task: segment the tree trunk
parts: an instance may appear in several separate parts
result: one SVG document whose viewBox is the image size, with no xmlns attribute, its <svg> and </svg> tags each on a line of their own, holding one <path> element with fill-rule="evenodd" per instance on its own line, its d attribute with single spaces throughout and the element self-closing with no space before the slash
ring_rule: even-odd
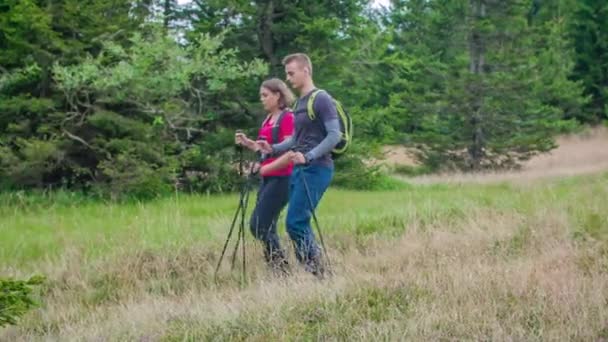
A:
<svg viewBox="0 0 608 342">
<path fill-rule="evenodd" d="M 267 6 L 261 8 L 261 12 L 259 17 L 258 30 L 258 38 L 260 45 L 262 51 L 270 63 L 273 71 L 280 67 L 280 62 L 275 54 L 275 50 L 273 32 L 272 33 L 274 14 L 275 8 L 273 0 L 269 0 L 266 5 Z"/>
<path fill-rule="evenodd" d="M 164 0 L 163 5 L 163 27 L 167 30 L 171 21 L 173 13 L 172 14 L 173 10 L 172 2 L 175 0 Z"/>
<path fill-rule="evenodd" d="M 470 0 L 472 15 L 471 28 L 469 40 L 470 68 L 470 72 L 474 75 L 471 82 L 468 86 L 472 100 L 470 124 L 472 130 L 471 143 L 468 148 L 468 151 L 471 162 L 470 168 L 475 169 L 479 169 L 482 160 L 484 156 L 484 148 L 485 142 L 483 128 L 483 88 L 482 77 L 485 60 L 484 61 L 485 44 L 483 35 L 480 29 L 480 23 L 485 19 L 486 13 L 486 6 L 484 0 Z"/>
</svg>

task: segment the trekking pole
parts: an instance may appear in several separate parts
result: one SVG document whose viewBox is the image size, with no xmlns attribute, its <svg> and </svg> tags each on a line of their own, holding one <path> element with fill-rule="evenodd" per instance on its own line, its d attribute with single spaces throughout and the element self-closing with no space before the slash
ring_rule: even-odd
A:
<svg viewBox="0 0 608 342">
<path fill-rule="evenodd" d="M 233 218 L 229 231 L 222 250 L 221 255 L 216 266 L 214 274 L 214 278 L 217 283 L 217 275 L 222 262 L 226 252 L 228 245 L 230 241 L 236 225 L 236 222 L 239 217 L 240 211 L 244 211 L 241 205 L 242 201 L 240 199 L 239 204 L 239 206 L 238 206 Z M 240 195 L 241 199 L 245 194 L 244 193 L 244 187 L 241 191 Z"/>
<path fill-rule="evenodd" d="M 240 218 L 239 229 L 235 246 L 232 257 L 232 270 L 234 270 L 237 252 L 241 239 L 243 244 L 242 247 L 242 275 L 241 279 L 244 284 L 246 277 L 246 261 L 245 238 L 245 214 L 247 209 L 250 190 L 249 183 L 249 179 L 246 179 L 244 183 L 241 187 L 239 199 L 239 204 L 232 220 L 228 235 L 223 247 L 222 252 L 215 269 L 214 276 L 215 281 L 217 284 L 217 275 L 233 233 L 238 219 Z M 244 160 L 242 147 L 237 147 L 239 152 L 239 175 L 243 177 L 243 164 Z M 253 164 L 251 170 L 253 170 Z"/>
<path fill-rule="evenodd" d="M 246 280 L 246 257 L 245 234 L 246 228 L 245 230 L 246 211 L 248 207 L 250 192 L 250 181 L 251 173 L 247 178 L 244 186 L 245 188 L 245 195 L 240 198 L 240 206 L 241 210 L 240 213 L 241 217 L 239 226 L 239 230 L 237 234 L 237 239 L 235 247 L 233 251 L 231 264 L 232 271 L 235 268 L 238 249 L 242 242 L 242 249 L 241 247 L 242 255 L 242 274 L 241 280 L 243 284 Z"/>
<path fill-rule="evenodd" d="M 239 225 L 237 236 L 237 240 L 235 246 L 232 256 L 231 266 L 231 270 L 234 270 L 237 253 L 241 238 L 241 234 L 242 222 L 244 215 L 244 199 L 245 195 L 239 197 L 239 205 L 241 217 L 240 216 L 241 221 Z M 239 175 L 242 180 L 243 172 L 243 157 L 242 146 L 239 149 Z M 242 185 L 241 192 L 247 192 L 246 183 Z"/>
<path fill-rule="evenodd" d="M 307 183 L 303 173 L 301 171 L 300 173 L 305 189 L 309 203 L 311 211 L 319 236 L 320 241 L 327 261 L 327 265 L 330 272 L 331 272 L 331 265 L 329 256 L 324 241 L 323 237 L 318 220 L 315 213 L 315 209 L 314 209 L 310 191 Z"/>
<path fill-rule="evenodd" d="M 219 259 L 215 269 L 214 275 L 214 279 L 217 283 L 217 275 L 222 262 L 229 243 L 232 236 L 237 219 L 242 208 L 241 206 L 242 200 L 243 195 L 244 197 L 244 192 L 245 188 L 241 187 L 240 195 L 239 204 L 235 213 L 226 239 Z M 239 175 L 241 174 L 242 168 L 242 162 L 243 158 L 242 149 L 238 148 L 239 154 Z"/>
</svg>

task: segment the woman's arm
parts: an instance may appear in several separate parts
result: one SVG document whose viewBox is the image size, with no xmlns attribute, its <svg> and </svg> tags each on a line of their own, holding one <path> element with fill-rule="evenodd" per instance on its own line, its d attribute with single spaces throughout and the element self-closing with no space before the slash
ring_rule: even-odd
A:
<svg viewBox="0 0 608 342">
<path fill-rule="evenodd" d="M 260 173 L 263 177 L 264 176 L 269 173 L 286 167 L 292 162 L 291 160 L 293 152 L 291 151 L 285 153 L 278 158 L 272 162 L 261 167 L 260 169 Z"/>
</svg>

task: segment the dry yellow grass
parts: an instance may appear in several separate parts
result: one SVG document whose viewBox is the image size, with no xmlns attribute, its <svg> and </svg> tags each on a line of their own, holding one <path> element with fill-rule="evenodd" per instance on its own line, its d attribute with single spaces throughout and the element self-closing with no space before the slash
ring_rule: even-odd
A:
<svg viewBox="0 0 608 342">
<path fill-rule="evenodd" d="M 455 173 L 423 176 L 413 178 L 408 181 L 420 184 L 425 184 L 442 182 L 457 183 L 467 182 L 488 183 L 505 181 L 516 182 L 527 182 L 534 180 L 546 178 L 590 174 L 608 170 L 608 130 L 604 127 L 599 127 L 590 130 L 585 133 L 569 136 L 565 136 L 557 139 L 558 147 L 548 153 L 539 155 L 525 163 L 520 171 L 508 172 L 493 172 L 473 174 L 459 174 Z M 405 160 L 406 164 L 411 161 Z"/>
</svg>

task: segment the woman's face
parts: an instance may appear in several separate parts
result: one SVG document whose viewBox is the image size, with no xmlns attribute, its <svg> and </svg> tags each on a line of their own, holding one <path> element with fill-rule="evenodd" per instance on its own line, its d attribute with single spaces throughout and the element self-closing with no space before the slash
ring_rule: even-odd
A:
<svg viewBox="0 0 608 342">
<path fill-rule="evenodd" d="M 279 93 L 275 93 L 268 89 L 264 87 L 260 87 L 260 100 L 263 104 L 264 108 L 267 112 L 271 112 L 275 111 L 280 108 L 279 107 L 279 101 L 280 97 Z"/>
</svg>

